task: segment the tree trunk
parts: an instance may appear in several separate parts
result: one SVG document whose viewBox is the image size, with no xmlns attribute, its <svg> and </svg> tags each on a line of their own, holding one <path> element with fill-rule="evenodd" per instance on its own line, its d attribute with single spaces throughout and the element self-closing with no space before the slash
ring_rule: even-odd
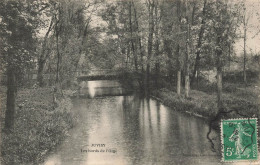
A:
<svg viewBox="0 0 260 165">
<path fill-rule="evenodd" d="M 177 95 L 180 96 L 181 94 L 181 72 L 180 57 L 180 44 L 178 41 L 176 49 L 176 57 L 177 73 Z M 181 1 L 179 0 L 177 2 L 177 14 L 176 12 L 178 19 L 178 33 L 182 32 L 181 31 L 181 26 L 180 28 L 181 24 Z"/>
<path fill-rule="evenodd" d="M 189 37 L 190 39 L 189 29 L 190 27 L 188 22 L 188 26 L 187 31 L 188 31 L 187 36 L 186 49 L 185 66 L 186 64 L 185 69 L 185 97 L 188 98 L 189 96 L 190 85 L 189 76 L 189 58 L 190 48 Z"/>
<path fill-rule="evenodd" d="M 60 56 L 59 47 L 58 34 L 56 34 L 56 44 L 57 56 L 56 71 L 56 83 L 60 82 L 59 81 L 59 77 L 60 67 Z"/>
<path fill-rule="evenodd" d="M 177 58 L 176 56 L 177 71 L 177 95 L 180 96 L 181 92 L 181 70 L 179 58 L 180 54 L 179 56 L 180 51 L 179 53 L 180 49 L 179 51 L 179 43 L 176 48 L 176 54 Z"/>
<path fill-rule="evenodd" d="M 49 54 L 48 55 L 49 51 L 45 56 L 46 44 L 47 46 L 47 41 L 49 34 L 52 29 L 53 23 L 53 17 L 50 23 L 49 27 L 45 35 L 44 40 L 42 46 L 42 48 L 40 56 L 38 62 L 38 67 L 37 80 L 39 84 L 40 88 L 41 87 L 44 85 L 43 78 L 43 72 L 45 63 L 47 58 L 48 58 Z"/>
<path fill-rule="evenodd" d="M 244 85 L 246 88 L 247 84 L 246 69 L 246 38 L 247 40 L 246 36 L 247 38 L 247 33 L 246 20 L 246 16 L 244 16 L 244 51 L 243 66 L 243 75 Z"/>
<path fill-rule="evenodd" d="M 189 56 L 190 52 L 190 25 L 187 12 L 188 8 L 187 1 L 185 2 L 186 4 L 186 12 L 185 12 L 187 24 L 187 29 L 186 44 L 185 62 L 185 97 L 188 98 L 189 96 L 190 85 L 189 76 L 189 58 L 190 54 Z"/>
<path fill-rule="evenodd" d="M 217 38 L 217 47 L 215 51 L 216 51 L 216 55 L 217 59 L 216 63 L 217 67 L 217 101 L 218 111 L 221 112 L 223 111 L 223 107 L 222 92 L 222 64 L 221 60 L 222 52 L 220 45 L 220 38 L 221 34 L 219 34 Z"/>
<path fill-rule="evenodd" d="M 167 55 L 168 59 L 166 62 L 167 66 L 167 70 L 169 78 L 170 84 L 173 80 L 173 76 L 174 72 L 173 64 L 172 60 L 173 62 L 173 57 L 172 50 L 171 41 L 166 39 L 164 39 L 163 44 L 164 44 L 164 48 Z"/>
<path fill-rule="evenodd" d="M 158 8 L 158 0 L 155 7 L 155 17 L 156 21 L 154 22 L 156 22 L 155 29 L 155 54 L 156 58 L 155 67 L 155 82 L 156 88 L 159 88 L 159 82 L 158 84 L 159 76 L 160 69 L 159 56 L 159 23 Z"/>
<path fill-rule="evenodd" d="M 181 72 L 179 69 L 177 72 L 177 95 L 180 96 L 181 92 Z"/>
<path fill-rule="evenodd" d="M 129 25 L 130 29 L 131 41 L 131 45 L 134 58 L 135 71 L 138 72 L 138 64 L 137 60 L 138 61 L 137 57 L 134 43 L 133 38 L 133 34 L 132 19 L 132 2 L 129 2 Z"/>
<path fill-rule="evenodd" d="M 197 72 L 197 87 L 198 85 L 198 78 L 199 74 L 200 60 L 200 56 L 202 41 L 204 31 L 205 27 L 204 28 L 206 11 L 207 0 L 204 0 L 203 13 L 202 11 L 203 16 L 202 17 L 201 26 L 198 39 L 197 49 L 195 63 L 193 73 L 191 79 L 191 83 L 192 85 L 195 79 L 196 74 Z"/>
<path fill-rule="evenodd" d="M 43 72 L 45 61 L 41 59 L 39 59 L 38 64 L 38 65 L 37 80 L 39 84 L 40 88 L 41 87 L 44 85 L 43 76 Z"/>
<path fill-rule="evenodd" d="M 126 69 L 127 71 L 128 67 L 128 64 L 130 51 L 129 43 L 127 43 L 127 48 L 126 59 L 126 63 L 125 61 L 126 65 L 125 63 Z"/>
<path fill-rule="evenodd" d="M 136 31 L 138 32 L 138 37 L 137 35 L 138 39 L 139 49 L 140 54 L 141 70 L 141 75 L 140 86 L 141 90 L 143 90 L 144 84 L 144 73 L 145 75 L 144 71 L 143 56 L 144 56 L 142 44 L 140 33 L 138 20 L 137 15 L 137 14 L 134 2 L 133 1 L 133 0 L 132 1 L 132 5 L 134 10 L 134 14 L 136 27 Z"/>
<path fill-rule="evenodd" d="M 229 43 L 229 48 L 228 55 L 229 69 L 230 71 L 231 69 L 231 43 Z"/>
<path fill-rule="evenodd" d="M 14 124 L 15 106 L 15 94 L 16 88 L 15 75 L 14 71 L 12 67 L 8 66 L 7 73 L 7 102 L 6 106 L 5 123 L 5 129 L 10 130 L 13 128 Z"/>
<path fill-rule="evenodd" d="M 217 67 L 217 97 L 218 101 L 217 103 L 219 111 L 219 112 L 222 111 L 223 106 L 222 95 L 222 69 L 221 67 Z"/>
<path fill-rule="evenodd" d="M 149 30 L 148 41 L 147 54 L 148 52 L 147 56 L 147 60 L 146 75 L 146 84 L 148 89 L 149 89 L 150 77 L 150 61 L 152 54 L 153 37 L 154 29 L 153 10 L 154 12 L 154 0 L 152 3 L 150 1 L 149 3 L 148 9 L 149 13 Z"/>
<path fill-rule="evenodd" d="M 56 79 L 55 81 L 56 85 L 59 83 L 60 79 L 60 69 L 61 57 L 59 49 L 59 36 L 61 31 L 62 25 L 62 23 L 60 23 L 61 19 L 60 20 L 61 14 L 61 10 L 60 5 L 58 9 L 59 13 L 56 15 L 55 16 L 56 21 L 55 25 L 55 29 L 56 45 L 57 56 L 56 69 Z"/>
</svg>

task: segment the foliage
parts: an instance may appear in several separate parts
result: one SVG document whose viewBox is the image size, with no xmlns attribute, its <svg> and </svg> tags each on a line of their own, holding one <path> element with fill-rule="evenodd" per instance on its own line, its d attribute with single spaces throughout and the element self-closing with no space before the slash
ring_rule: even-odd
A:
<svg viewBox="0 0 260 165">
<path fill-rule="evenodd" d="M 16 75 L 20 75 L 24 73 L 25 69 L 32 66 L 32 60 L 35 55 L 35 45 L 36 33 L 35 28 L 39 25 L 38 16 L 38 10 L 41 5 L 40 1 L 36 0 L 30 1 L 18 1 L 11 0 L 7 1 L 0 1 L 0 36 L 1 34 L 0 42 L 1 46 L 0 50 L 1 58 L 0 56 L 2 66 L 1 69 L 5 70 L 7 65 L 8 65 L 16 71 Z"/>
<path fill-rule="evenodd" d="M 200 69 L 204 69 L 208 70 L 216 67 L 216 63 L 215 50 L 219 49 L 224 53 L 220 60 L 223 66 L 227 64 L 230 59 L 234 44 L 237 37 L 237 31 L 241 23 L 241 11 L 243 7 L 243 3 L 239 1 L 235 3 L 227 1 L 215 1 L 211 0 L 199 1 L 187 1 L 187 5 L 182 1 L 158 1 L 156 0 L 144 2 L 131 1 L 131 2 L 118 1 L 105 3 L 105 8 L 100 11 L 100 15 L 107 24 L 106 30 L 109 43 L 113 42 L 113 46 L 104 44 L 105 48 L 112 48 L 108 56 L 104 54 L 103 58 L 107 59 L 110 62 L 109 58 L 114 55 L 116 60 L 113 61 L 116 67 L 125 67 L 133 71 L 135 55 L 137 53 L 137 60 L 139 71 L 143 68 L 143 64 L 151 63 L 151 70 L 155 71 L 155 63 L 159 62 L 161 74 L 165 74 L 165 68 L 171 72 L 171 74 L 175 74 L 177 69 L 177 63 L 176 58 L 180 58 L 181 69 L 184 70 L 186 47 L 186 25 L 187 27 L 186 15 L 191 25 L 190 30 L 190 45 L 191 47 L 189 60 L 192 70 L 198 61 L 195 61 L 197 52 L 199 52 Z M 159 37 L 158 43 L 159 47 L 159 52 L 155 46 L 156 38 L 153 39 L 153 45 L 151 57 L 147 51 L 148 42 L 149 24 L 148 19 L 149 15 L 147 7 L 151 1 L 158 11 L 157 16 L 153 12 L 153 25 L 158 27 Z M 216 47 L 216 40 L 221 35 L 221 45 Z M 177 57 L 176 48 L 179 43 L 180 49 L 180 57 Z M 133 41 L 134 49 L 131 48 L 131 41 Z M 131 35 L 131 24 L 132 26 L 133 35 Z M 178 18 L 176 13 L 180 13 Z M 140 42 L 142 44 L 139 51 Z M 137 18 L 134 17 L 136 13 Z M 130 25 L 130 18 L 132 21 Z M 156 35 L 154 31 L 153 35 Z"/>
<path fill-rule="evenodd" d="M 67 130 L 73 126 L 73 115 L 71 111 L 71 102 L 69 98 L 60 99 L 58 102 L 58 106 L 54 111 L 53 108 L 52 98 L 48 95 L 52 93 L 50 88 L 40 88 L 36 89 L 24 89 L 18 92 L 17 104 L 23 107 L 17 111 L 15 121 L 15 125 L 12 133 L 8 134 L 3 132 L 2 137 L 2 141 L 1 145 L 2 151 L 2 156 L 4 164 L 38 164 L 43 161 L 47 154 L 57 146 L 68 134 Z M 6 107 L 2 104 L 1 110 L 4 112 Z"/>
</svg>

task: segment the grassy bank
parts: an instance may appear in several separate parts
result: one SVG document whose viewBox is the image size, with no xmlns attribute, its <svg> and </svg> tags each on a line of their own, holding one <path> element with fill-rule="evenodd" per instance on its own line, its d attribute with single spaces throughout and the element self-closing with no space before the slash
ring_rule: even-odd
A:
<svg viewBox="0 0 260 165">
<path fill-rule="evenodd" d="M 188 99 L 185 99 L 183 95 L 179 96 L 178 96 L 176 92 L 170 90 L 165 88 L 160 89 L 151 91 L 152 96 L 161 101 L 163 104 L 168 106 L 174 109 L 179 111 L 191 113 L 201 116 L 206 117 L 217 115 L 216 106 L 214 103 L 214 96 L 212 95 L 207 95 L 206 93 L 199 91 L 191 90 L 190 95 L 192 96 Z"/>
<path fill-rule="evenodd" d="M 216 116 L 218 112 L 216 103 L 217 97 L 215 93 L 209 94 L 201 91 L 195 90 L 190 90 L 190 98 L 186 99 L 183 95 L 179 96 L 178 97 L 176 92 L 164 88 L 159 90 L 153 90 L 152 95 L 159 99 L 162 103 L 172 108 L 180 111 L 192 113 L 207 118 L 212 118 Z M 260 106 L 258 101 L 258 97 L 255 90 L 251 88 L 244 89 L 239 89 L 231 93 L 226 93 L 228 92 L 223 93 L 223 99 L 225 111 L 233 111 L 229 114 L 226 114 L 227 117 L 240 117 L 244 116 L 257 117 L 259 114 L 259 108 Z"/>
<path fill-rule="evenodd" d="M 189 98 L 184 98 L 184 88 L 180 96 L 177 95 L 176 90 L 176 86 L 175 82 L 164 77 L 160 77 L 157 85 L 155 85 L 155 76 L 153 75 L 150 82 L 150 94 L 155 98 L 159 100 L 164 104 L 176 110 L 190 113 L 210 119 L 215 117 L 218 113 L 217 104 L 216 83 L 210 83 L 206 78 L 201 78 L 198 84 L 192 86 L 190 91 Z M 260 104 L 259 100 L 260 96 L 260 88 L 259 81 L 258 72 L 254 72 L 248 71 L 248 83 L 246 89 L 243 83 L 243 79 L 242 72 L 235 72 L 225 73 L 223 77 L 223 98 L 224 110 L 227 112 L 232 111 L 223 116 L 227 118 L 246 117 L 260 117 Z M 123 81 L 127 88 L 139 90 L 140 89 L 136 77 L 137 77 L 134 73 L 130 74 L 128 73 Z"/>
<path fill-rule="evenodd" d="M 154 97 L 165 105 L 166 105 L 176 110 L 202 117 L 207 120 L 210 121 L 216 117 L 218 112 L 217 107 L 217 97 L 216 93 L 212 92 L 205 92 L 197 90 L 190 90 L 190 98 L 186 99 L 183 94 L 179 97 L 176 92 L 165 88 L 157 90 L 152 90 L 151 94 Z M 242 84 L 233 84 L 229 83 L 224 85 L 223 100 L 224 105 L 225 109 L 225 112 L 229 112 L 221 116 L 221 118 L 240 118 L 253 117 L 259 120 L 260 114 L 260 104 L 259 100 L 260 92 L 260 88 L 256 84 L 252 84 L 245 89 Z M 219 129 L 220 118 L 213 123 L 213 128 Z M 258 144 L 260 144 L 260 133 L 258 130 Z M 258 125 L 258 129 L 260 128 Z"/>
<path fill-rule="evenodd" d="M 49 88 L 40 88 L 36 89 L 22 89 L 18 91 L 17 98 L 16 102 L 17 108 L 15 116 L 15 122 L 13 132 L 8 134 L 2 131 L 2 147 L 1 145 L 2 153 L 2 164 L 10 165 L 23 164 L 38 164 L 43 161 L 47 154 L 57 146 L 66 136 L 67 132 L 73 125 L 73 115 L 71 110 L 72 106 L 70 99 L 67 97 L 58 97 L 58 100 L 55 106 L 53 105 L 52 90 Z M 2 109 L 1 120 L 2 130 L 3 130 L 6 96 L 2 95 L 1 98 L 1 111 Z M 1 89 L 1 94 L 6 94 L 5 93 L 5 90 Z"/>
</svg>

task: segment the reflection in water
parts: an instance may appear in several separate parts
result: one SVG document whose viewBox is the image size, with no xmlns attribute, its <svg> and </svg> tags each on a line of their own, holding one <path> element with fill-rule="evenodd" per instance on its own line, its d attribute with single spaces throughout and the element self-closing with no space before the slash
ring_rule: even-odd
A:
<svg viewBox="0 0 260 165">
<path fill-rule="evenodd" d="M 119 82 L 117 81 L 105 80 L 101 80 L 103 81 L 90 81 L 84 82 L 86 81 L 81 82 L 80 86 L 80 90 L 79 92 L 80 94 L 88 97 L 91 98 L 103 96 L 118 96 L 124 94 L 126 94 L 126 91 L 123 90 Z"/>
<path fill-rule="evenodd" d="M 207 140 L 206 135 L 208 128 L 207 124 L 203 120 L 181 113 L 175 111 L 164 106 L 157 101 L 147 98 L 142 98 L 137 95 L 131 96 L 113 96 L 88 99 L 76 99 L 74 105 L 74 109 L 79 116 L 79 124 L 70 131 L 70 135 L 60 147 L 56 153 L 54 153 L 46 160 L 45 165 L 59 164 L 66 165 L 108 164 L 115 165 L 171 164 L 218 164 L 220 159 L 217 153 L 213 153 L 210 148 L 210 144 Z M 96 150 L 116 149 L 117 153 L 105 152 L 81 152 L 87 149 Z M 90 82 L 87 86 L 101 87 L 101 83 Z M 91 147 L 92 144 L 105 144 L 105 147 Z M 107 82 L 104 84 L 113 86 Z"/>
<path fill-rule="evenodd" d="M 95 81 L 89 81 L 87 82 L 88 84 L 89 94 L 92 99 L 95 95 L 95 89 L 96 85 Z"/>
</svg>

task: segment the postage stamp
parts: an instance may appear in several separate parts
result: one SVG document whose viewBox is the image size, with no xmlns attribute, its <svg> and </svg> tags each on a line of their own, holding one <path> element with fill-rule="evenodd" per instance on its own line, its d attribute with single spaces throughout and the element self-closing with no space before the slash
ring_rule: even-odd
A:
<svg viewBox="0 0 260 165">
<path fill-rule="evenodd" d="M 257 133 L 257 119 L 255 118 L 243 118 L 241 119 L 234 119 L 222 120 L 221 123 L 221 131 L 222 153 L 222 161 L 226 162 L 233 161 L 254 161 L 258 159 L 258 154 Z"/>
</svg>

